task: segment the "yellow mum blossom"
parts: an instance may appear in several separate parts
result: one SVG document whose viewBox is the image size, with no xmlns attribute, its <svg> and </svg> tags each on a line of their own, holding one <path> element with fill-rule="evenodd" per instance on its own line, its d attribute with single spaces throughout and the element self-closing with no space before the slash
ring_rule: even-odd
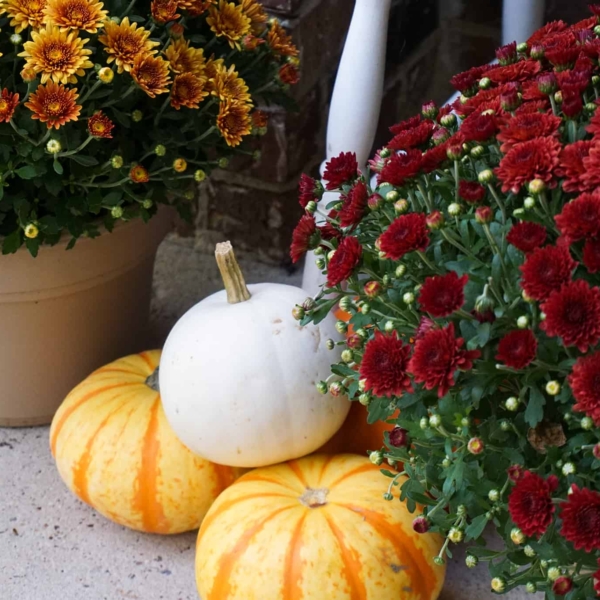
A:
<svg viewBox="0 0 600 600">
<path fill-rule="evenodd" d="M 214 77 L 210 79 L 211 94 L 217 97 L 221 100 L 230 99 L 240 102 L 250 102 L 251 98 L 248 87 L 243 79 L 239 77 L 234 65 L 230 66 L 229 69 L 221 65 L 217 67 Z"/>
<path fill-rule="evenodd" d="M 220 103 L 220 107 L 217 119 L 217 127 L 229 147 L 234 147 L 240 144 L 244 136 L 250 134 L 252 129 L 250 114 L 251 106 L 231 99 L 226 99 Z"/>
<path fill-rule="evenodd" d="M 17 55 L 26 59 L 25 68 L 29 68 L 37 73 L 41 73 L 41 84 L 46 83 L 50 78 L 56 83 L 76 83 L 76 76 L 84 76 L 85 70 L 94 66 L 87 57 L 93 52 L 83 47 L 89 41 L 79 38 L 76 31 L 66 32 L 53 25 L 48 25 L 44 28 L 30 33 L 32 40 L 24 43 L 24 51 Z"/>
<path fill-rule="evenodd" d="M 12 20 L 8 23 L 15 29 L 15 33 L 20 33 L 29 26 L 36 29 L 42 27 L 45 20 L 44 10 L 46 5 L 46 0 L 3 0 L 0 9 L 0 14 L 7 13 Z"/>
<path fill-rule="evenodd" d="M 244 12 L 241 5 L 237 5 L 226 0 L 219 0 L 218 8 L 214 6 L 209 9 L 209 15 L 206 20 L 212 31 L 219 37 L 225 37 L 232 48 L 240 49 L 239 41 L 250 31 L 251 24 L 251 20 Z"/>
<path fill-rule="evenodd" d="M 268 17 L 261 3 L 257 0 L 241 0 L 240 5 L 244 14 L 251 20 L 251 31 L 256 35 L 260 35 L 266 28 L 266 24 Z"/>
<path fill-rule="evenodd" d="M 203 50 L 198 48 L 190 47 L 189 42 L 182 38 L 171 41 L 164 53 L 170 64 L 170 69 L 176 73 L 191 73 L 199 77 L 204 75 L 206 62 L 204 56 Z"/>
<path fill-rule="evenodd" d="M 102 9 L 105 4 L 92 0 L 48 0 L 45 8 L 46 22 L 50 24 L 58 26 L 63 32 L 72 29 L 83 30 L 92 34 L 97 33 L 98 28 L 102 27 L 108 15 L 108 11 Z"/>
</svg>

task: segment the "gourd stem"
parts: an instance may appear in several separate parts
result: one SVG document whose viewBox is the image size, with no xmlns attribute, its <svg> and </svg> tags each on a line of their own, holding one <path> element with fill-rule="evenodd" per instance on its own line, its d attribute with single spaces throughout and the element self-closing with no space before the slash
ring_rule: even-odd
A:
<svg viewBox="0 0 600 600">
<path fill-rule="evenodd" d="M 251 295 L 246 285 L 244 277 L 236 258 L 231 244 L 228 240 L 227 242 L 217 243 L 215 251 L 215 256 L 227 294 L 227 299 L 230 304 L 234 304 L 246 301 L 250 299 Z"/>
<path fill-rule="evenodd" d="M 156 392 L 159 392 L 159 367 L 155 367 L 157 368 L 146 378 L 145 383 L 146 385 Z"/>
</svg>

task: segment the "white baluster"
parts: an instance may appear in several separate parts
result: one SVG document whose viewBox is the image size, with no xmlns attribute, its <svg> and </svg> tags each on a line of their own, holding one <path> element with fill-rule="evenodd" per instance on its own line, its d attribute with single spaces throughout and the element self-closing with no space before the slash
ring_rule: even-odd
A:
<svg viewBox="0 0 600 600">
<path fill-rule="evenodd" d="M 545 0 L 503 0 L 502 39 L 503 45 L 516 41 L 518 43 L 525 42 L 535 30 L 543 26 L 544 18 Z"/>
<path fill-rule="evenodd" d="M 342 151 L 356 153 L 360 167 L 366 164 L 373 143 L 380 111 L 383 92 L 388 21 L 391 0 L 356 0 L 355 6 L 336 79 L 329 112 L 326 145 L 326 154 L 327 160 L 338 155 Z M 314 263 L 315 256 L 310 252 L 306 258 L 302 287 L 312 296 L 317 295 L 324 278 Z M 328 192 L 320 203 L 322 207 L 336 198 L 337 194 Z M 321 174 L 323 173 L 325 162 L 321 166 Z"/>
</svg>

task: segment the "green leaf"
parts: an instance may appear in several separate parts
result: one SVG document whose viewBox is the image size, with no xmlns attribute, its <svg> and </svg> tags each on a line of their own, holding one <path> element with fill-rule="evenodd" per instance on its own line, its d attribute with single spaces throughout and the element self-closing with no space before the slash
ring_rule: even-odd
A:
<svg viewBox="0 0 600 600">
<path fill-rule="evenodd" d="M 16 170 L 15 173 L 22 179 L 29 180 L 34 178 L 37 176 L 37 172 L 35 168 L 31 165 L 27 165 Z"/>
<path fill-rule="evenodd" d="M 53 162 L 53 168 L 55 172 L 59 175 L 62 175 L 64 171 L 64 170 L 60 162 L 55 158 Z"/>
<path fill-rule="evenodd" d="M 465 534 L 467 539 L 476 539 L 480 537 L 484 530 L 488 522 L 488 520 L 485 514 L 475 517 L 465 530 Z"/>
<path fill-rule="evenodd" d="M 25 240 L 25 244 L 30 253 L 34 258 L 37 256 L 40 244 L 40 240 L 37 237 L 33 239 L 27 238 Z"/>
<path fill-rule="evenodd" d="M 532 428 L 542 421 L 544 413 L 543 407 L 546 403 L 546 399 L 540 390 L 536 387 L 531 386 L 527 406 L 525 413 L 525 420 Z"/>
<path fill-rule="evenodd" d="M 11 234 L 4 238 L 2 246 L 2 253 L 3 255 L 14 253 L 21 247 L 22 243 L 22 233 L 21 229 L 17 229 L 11 233 Z"/>
<path fill-rule="evenodd" d="M 110 192 L 103 197 L 102 201 L 102 205 L 111 207 L 116 206 L 120 203 L 123 195 L 122 191 L 121 190 Z"/>
<path fill-rule="evenodd" d="M 93 157 L 88 155 L 83 155 L 75 154 L 68 157 L 75 162 L 83 166 L 89 167 L 90 166 L 94 166 L 99 164 L 97 159 Z"/>
</svg>

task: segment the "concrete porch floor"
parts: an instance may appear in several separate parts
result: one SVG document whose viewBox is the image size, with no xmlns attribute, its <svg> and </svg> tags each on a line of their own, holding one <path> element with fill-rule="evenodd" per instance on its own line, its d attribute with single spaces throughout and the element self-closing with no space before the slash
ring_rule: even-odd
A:
<svg viewBox="0 0 600 600">
<path fill-rule="evenodd" d="M 171 537 L 144 535 L 113 524 L 71 495 L 60 480 L 48 448 L 48 427 L 0 430 L 0 600 L 197 600 L 194 575 L 195 532 Z M 160 343 L 176 319 L 201 298 L 221 287 L 212 255 L 202 248 L 195 247 L 193 240 L 170 237 L 160 249 L 155 272 L 155 295 L 153 305 L 153 333 L 156 344 Z M 499 596 L 489 591 L 489 577 L 485 564 L 474 570 L 464 568 L 464 556 L 459 548 L 449 566 L 446 585 L 439 600 L 490 600 Z M 262 263 L 255 257 L 238 253 L 248 283 L 272 280 L 299 286 L 300 273 L 290 275 L 283 269 Z M 511 600 L 543 597 L 528 595 L 524 591 L 507 593 L 504 598 Z"/>
</svg>

